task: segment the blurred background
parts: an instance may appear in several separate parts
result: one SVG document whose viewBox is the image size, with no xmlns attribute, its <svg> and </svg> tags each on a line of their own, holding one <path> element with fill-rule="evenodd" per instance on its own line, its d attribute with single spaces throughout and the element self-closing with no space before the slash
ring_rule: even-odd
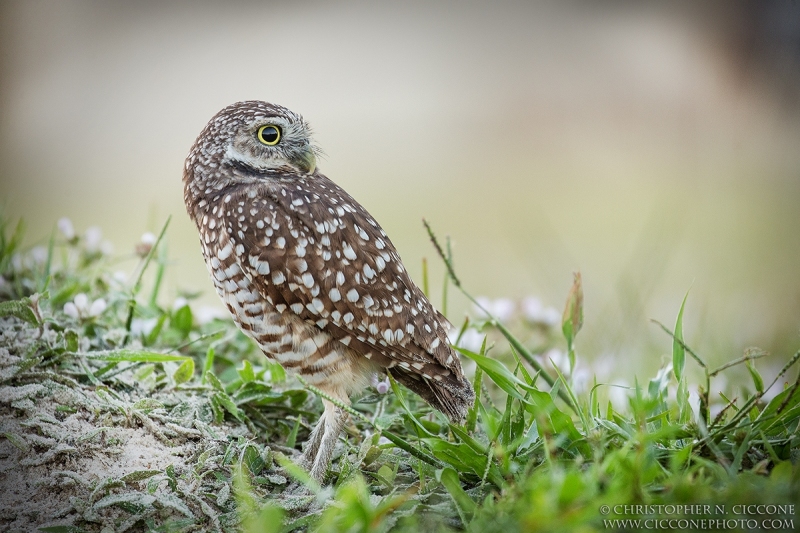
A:
<svg viewBox="0 0 800 533">
<path fill-rule="evenodd" d="M 171 214 L 169 294 L 201 290 L 204 304 L 218 306 L 201 257 L 197 235 L 182 205 L 182 163 L 198 132 L 218 109 L 240 99 L 264 99 L 304 114 L 326 156 L 318 167 L 365 205 L 391 236 L 413 277 L 420 283 L 424 256 L 431 265 L 434 302 L 440 306 L 443 271 L 420 222 L 425 216 L 441 236 L 451 236 L 457 272 L 471 293 L 518 306 L 528 296 L 561 311 L 575 270 L 583 274 L 586 316 L 578 342 L 578 357 L 607 366 L 605 373 L 646 380 L 671 352 L 671 340 L 647 319 L 653 317 L 672 327 L 683 296 L 690 289 L 684 328 L 688 343 L 713 363 L 737 358 L 752 344 L 774 353 L 758 364 L 773 376 L 800 343 L 800 3 L 789 1 L 639 3 L 618 1 L 500 2 L 133 2 L 6 0 L 0 2 L 0 198 L 4 217 L 27 220 L 29 244 L 44 243 L 60 217 L 69 217 L 79 233 L 98 225 L 129 272 L 136 263 L 131 254 L 142 233 L 156 232 Z M 448 314 L 456 324 L 473 309 L 452 290 Z"/>
</svg>

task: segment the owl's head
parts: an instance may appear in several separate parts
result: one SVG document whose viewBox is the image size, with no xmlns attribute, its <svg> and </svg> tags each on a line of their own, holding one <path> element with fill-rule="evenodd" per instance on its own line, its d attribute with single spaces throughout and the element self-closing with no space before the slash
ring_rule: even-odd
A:
<svg viewBox="0 0 800 533">
<path fill-rule="evenodd" d="M 184 179 L 187 183 L 194 182 L 202 189 L 218 189 L 234 181 L 267 178 L 274 176 L 301 176 L 313 174 L 316 168 L 316 149 L 311 142 L 311 130 L 301 116 L 281 106 L 259 101 L 242 101 L 224 108 L 213 117 L 199 135 L 186 160 Z"/>
</svg>

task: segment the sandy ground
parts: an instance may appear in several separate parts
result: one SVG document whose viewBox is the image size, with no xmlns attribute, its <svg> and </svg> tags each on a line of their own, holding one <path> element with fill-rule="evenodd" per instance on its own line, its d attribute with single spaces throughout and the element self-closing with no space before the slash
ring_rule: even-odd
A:
<svg viewBox="0 0 800 533">
<path fill-rule="evenodd" d="M 134 388 L 123 393 L 82 385 L 67 376 L 25 367 L 32 342 L 53 340 L 53 332 L 45 330 L 40 340 L 37 331 L 14 319 L 0 320 L 0 520 L 0 530 L 8 532 L 29 532 L 45 526 L 80 524 L 84 531 L 129 531 L 151 519 L 155 524 L 184 519 L 188 530 L 222 530 L 229 511 L 230 485 L 211 476 L 203 476 L 221 463 L 230 439 L 242 433 L 244 428 L 214 426 L 214 430 L 183 408 L 183 419 L 169 414 L 167 408 L 139 402 L 144 396 Z M 176 404 L 174 397 L 151 395 L 150 400 Z M 174 475 L 166 475 L 171 465 Z"/>
</svg>

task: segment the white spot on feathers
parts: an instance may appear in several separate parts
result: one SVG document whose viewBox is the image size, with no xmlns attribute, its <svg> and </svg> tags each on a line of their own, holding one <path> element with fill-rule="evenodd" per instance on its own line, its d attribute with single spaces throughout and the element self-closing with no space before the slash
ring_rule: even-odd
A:
<svg viewBox="0 0 800 533">
<path fill-rule="evenodd" d="M 363 267 L 363 271 L 365 276 L 367 279 L 371 279 L 375 275 L 375 271 L 368 265 L 370 264 L 365 263 Z"/>
<path fill-rule="evenodd" d="M 355 260 L 357 256 L 356 255 L 352 247 L 347 242 L 343 242 L 342 246 L 344 255 L 347 258 L 351 260 Z"/>
<path fill-rule="evenodd" d="M 227 259 L 231 254 L 232 250 L 232 246 L 230 242 L 228 242 L 222 249 L 218 250 L 217 255 L 219 259 L 223 261 Z"/>
</svg>

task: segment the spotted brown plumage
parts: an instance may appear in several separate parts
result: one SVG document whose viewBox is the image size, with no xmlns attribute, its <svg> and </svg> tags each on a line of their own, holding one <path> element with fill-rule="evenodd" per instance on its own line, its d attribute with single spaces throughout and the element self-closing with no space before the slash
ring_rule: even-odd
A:
<svg viewBox="0 0 800 533">
<path fill-rule="evenodd" d="M 257 101 L 235 103 L 219 112 L 202 131 L 189 154 L 184 171 L 185 199 L 187 210 L 197 226 L 206 263 L 215 286 L 238 326 L 260 346 L 264 354 L 346 404 L 350 394 L 364 387 L 374 372 L 388 372 L 454 421 L 462 420 L 475 395 L 447 338 L 448 322 L 431 304 L 409 276 L 393 244 L 374 218 L 350 195 L 318 171 L 308 126 L 299 115 L 279 106 Z M 325 411 L 303 454 L 314 477 L 322 479 L 346 414 L 325 400 Z"/>
</svg>

